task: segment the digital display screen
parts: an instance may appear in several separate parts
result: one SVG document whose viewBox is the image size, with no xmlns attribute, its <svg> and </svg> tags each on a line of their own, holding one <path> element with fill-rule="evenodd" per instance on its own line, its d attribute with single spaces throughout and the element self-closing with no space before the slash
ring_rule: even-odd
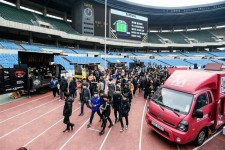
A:
<svg viewBox="0 0 225 150">
<path fill-rule="evenodd" d="M 115 9 L 111 9 L 110 12 L 110 36 L 111 38 L 120 39 L 134 40 L 139 41 L 146 42 L 148 38 L 148 18 L 146 17 L 141 16 L 125 12 L 116 10 Z"/>
</svg>

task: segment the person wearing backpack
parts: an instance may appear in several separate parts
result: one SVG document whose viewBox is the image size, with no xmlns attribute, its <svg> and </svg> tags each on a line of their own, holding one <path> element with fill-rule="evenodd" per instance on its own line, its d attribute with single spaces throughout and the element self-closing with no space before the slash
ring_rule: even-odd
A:
<svg viewBox="0 0 225 150">
<path fill-rule="evenodd" d="M 60 99 L 63 100 L 64 100 L 64 93 L 67 92 L 68 87 L 68 83 L 64 76 L 62 76 L 62 78 L 60 82 Z"/>
<path fill-rule="evenodd" d="M 128 94 L 124 94 L 123 97 L 123 99 L 120 106 L 119 111 L 119 117 L 121 125 L 120 133 L 121 132 L 125 131 L 124 130 L 123 118 L 125 118 L 126 122 L 126 126 L 125 128 L 127 131 L 128 127 L 128 116 L 130 109 L 130 104 L 128 98 L 129 100 L 129 96 Z"/>
<path fill-rule="evenodd" d="M 122 98 L 121 90 L 120 87 L 116 87 L 116 90 L 113 96 L 113 101 L 112 106 L 114 110 L 115 122 L 116 124 L 119 120 L 119 116 L 118 118 L 117 113 L 119 113 L 119 108 L 121 104 Z"/>
</svg>

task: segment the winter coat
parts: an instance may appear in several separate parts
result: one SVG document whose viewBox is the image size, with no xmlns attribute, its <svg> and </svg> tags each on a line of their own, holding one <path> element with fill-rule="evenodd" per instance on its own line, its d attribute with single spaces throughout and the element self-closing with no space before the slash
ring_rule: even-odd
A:
<svg viewBox="0 0 225 150">
<path fill-rule="evenodd" d="M 118 110 L 121 104 L 122 98 L 122 94 L 120 93 L 115 93 L 113 96 L 113 108 Z"/>
<path fill-rule="evenodd" d="M 82 89 L 81 93 L 81 97 L 80 98 L 81 102 L 86 102 L 91 99 L 91 95 L 89 89 L 85 88 L 83 89 Z"/>
<path fill-rule="evenodd" d="M 71 93 L 75 93 L 76 91 L 76 84 L 72 79 L 69 85 L 69 92 Z"/>
<path fill-rule="evenodd" d="M 119 110 L 120 116 L 123 117 L 127 117 L 129 113 L 130 109 L 130 105 L 128 100 L 122 100 Z"/>
<path fill-rule="evenodd" d="M 131 98 L 132 100 L 133 95 L 132 97 L 132 93 L 130 89 L 129 88 L 129 87 L 125 88 L 124 88 L 122 93 L 123 95 L 128 94 L 130 100 Z"/>
<path fill-rule="evenodd" d="M 60 83 L 60 90 L 64 92 L 66 92 L 68 87 L 68 83 L 67 83 L 66 79 L 62 79 Z"/>
<path fill-rule="evenodd" d="M 112 97 L 115 91 L 115 84 L 111 82 L 108 84 L 108 96 Z"/>
<path fill-rule="evenodd" d="M 104 83 L 103 82 L 99 82 L 98 85 L 98 91 L 104 90 Z"/>
<path fill-rule="evenodd" d="M 102 111 L 102 115 L 106 117 L 109 117 L 111 112 L 110 105 L 107 101 L 103 106 L 104 110 Z"/>
<path fill-rule="evenodd" d="M 68 97 L 65 102 L 64 108 L 63 111 L 63 116 L 71 116 L 72 114 L 72 104 L 74 101 L 72 97 Z"/>
<path fill-rule="evenodd" d="M 92 111 L 98 111 L 101 103 L 100 101 L 100 97 L 94 97 L 91 99 Z"/>
</svg>

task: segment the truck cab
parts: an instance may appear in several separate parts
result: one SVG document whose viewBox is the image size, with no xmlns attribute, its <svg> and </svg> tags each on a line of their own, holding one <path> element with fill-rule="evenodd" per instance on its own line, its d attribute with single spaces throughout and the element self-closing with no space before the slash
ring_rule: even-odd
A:
<svg viewBox="0 0 225 150">
<path fill-rule="evenodd" d="M 149 102 L 147 110 L 146 119 L 147 124 L 155 131 L 170 141 L 175 142 L 181 144 L 185 144 L 189 142 L 194 141 L 195 145 L 201 145 L 204 141 L 210 134 L 221 126 L 225 123 L 225 71 L 193 70 L 176 70 L 167 80 L 163 86 L 159 89 L 158 89 Z"/>
</svg>

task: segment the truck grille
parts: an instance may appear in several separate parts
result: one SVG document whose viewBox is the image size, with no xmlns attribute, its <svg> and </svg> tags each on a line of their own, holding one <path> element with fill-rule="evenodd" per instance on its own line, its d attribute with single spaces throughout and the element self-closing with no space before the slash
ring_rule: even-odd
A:
<svg viewBox="0 0 225 150">
<path fill-rule="evenodd" d="M 175 125 L 167 121 L 160 118 L 151 112 L 150 113 L 151 115 L 158 120 L 172 127 L 175 127 Z"/>
<path fill-rule="evenodd" d="M 162 131 L 155 127 L 156 126 L 151 125 L 151 127 L 152 127 L 159 132 L 168 137 L 169 137 L 169 133 L 165 131 Z"/>
</svg>

